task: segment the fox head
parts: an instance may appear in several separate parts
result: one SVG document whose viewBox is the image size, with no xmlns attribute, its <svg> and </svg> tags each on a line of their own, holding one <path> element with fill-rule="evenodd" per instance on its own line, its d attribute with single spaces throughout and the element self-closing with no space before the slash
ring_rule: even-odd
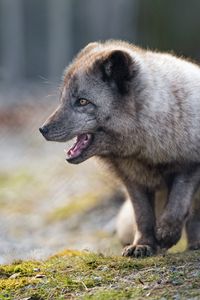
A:
<svg viewBox="0 0 200 300">
<path fill-rule="evenodd" d="M 134 118 L 133 114 L 136 109 L 134 99 L 137 89 L 137 79 L 139 66 L 137 62 L 123 44 L 117 47 L 113 44 L 91 43 L 82 50 L 64 73 L 60 103 L 56 110 L 46 121 L 40 129 L 40 131 L 46 139 L 50 141 L 65 142 L 75 137 L 77 138 L 76 142 L 72 148 L 67 151 L 67 161 L 71 163 L 79 163 L 95 155 L 101 156 L 118 155 L 130 155 L 133 148 L 126 142 L 129 137 L 129 130 L 132 129 L 130 124 L 134 124 Z"/>
</svg>

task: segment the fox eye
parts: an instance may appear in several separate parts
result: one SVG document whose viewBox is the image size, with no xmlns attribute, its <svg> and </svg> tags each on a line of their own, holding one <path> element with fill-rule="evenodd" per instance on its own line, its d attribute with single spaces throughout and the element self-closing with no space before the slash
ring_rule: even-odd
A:
<svg viewBox="0 0 200 300">
<path fill-rule="evenodd" d="M 86 99 L 82 98 L 80 98 L 79 100 L 78 98 L 77 104 L 80 106 L 85 106 L 90 103 L 90 101 Z"/>
</svg>

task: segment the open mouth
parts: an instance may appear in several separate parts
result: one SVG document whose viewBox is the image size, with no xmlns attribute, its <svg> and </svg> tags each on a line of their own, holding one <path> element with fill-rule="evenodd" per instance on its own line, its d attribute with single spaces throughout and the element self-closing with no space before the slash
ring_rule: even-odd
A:
<svg viewBox="0 0 200 300">
<path fill-rule="evenodd" d="M 67 160 L 71 160 L 72 159 L 77 158 L 88 148 L 92 141 L 92 134 L 81 134 L 76 137 L 76 141 L 75 143 L 69 150 L 65 149 L 65 153 L 67 154 Z"/>
</svg>

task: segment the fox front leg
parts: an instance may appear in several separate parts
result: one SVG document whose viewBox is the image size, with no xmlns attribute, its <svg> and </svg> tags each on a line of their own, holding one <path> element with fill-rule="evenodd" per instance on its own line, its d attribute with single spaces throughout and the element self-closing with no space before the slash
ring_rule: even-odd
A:
<svg viewBox="0 0 200 300">
<path fill-rule="evenodd" d="M 132 184 L 128 189 L 134 211 L 136 227 L 133 243 L 130 245 L 125 247 L 122 253 L 123 256 L 141 257 L 150 256 L 156 253 L 157 246 L 155 236 L 154 234 L 155 220 L 154 210 L 151 201 L 151 195 L 143 188 L 136 184 Z"/>
<path fill-rule="evenodd" d="M 176 175 L 173 181 L 169 195 L 168 201 L 163 213 L 160 218 L 157 225 L 156 231 L 156 235 L 157 241 L 160 247 L 164 249 L 168 249 L 177 243 L 181 236 L 182 230 L 188 216 L 189 216 L 192 204 L 192 200 L 200 182 L 200 168 L 199 166 L 194 169 Z"/>
</svg>

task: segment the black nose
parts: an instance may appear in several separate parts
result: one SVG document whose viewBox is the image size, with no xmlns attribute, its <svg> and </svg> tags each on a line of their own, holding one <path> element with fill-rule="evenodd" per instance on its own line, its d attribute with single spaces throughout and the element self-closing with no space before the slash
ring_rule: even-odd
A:
<svg viewBox="0 0 200 300">
<path fill-rule="evenodd" d="M 47 126 L 42 126 L 44 127 L 39 128 L 39 131 L 43 134 L 41 135 L 46 135 L 48 132 L 49 131 Z"/>
</svg>

